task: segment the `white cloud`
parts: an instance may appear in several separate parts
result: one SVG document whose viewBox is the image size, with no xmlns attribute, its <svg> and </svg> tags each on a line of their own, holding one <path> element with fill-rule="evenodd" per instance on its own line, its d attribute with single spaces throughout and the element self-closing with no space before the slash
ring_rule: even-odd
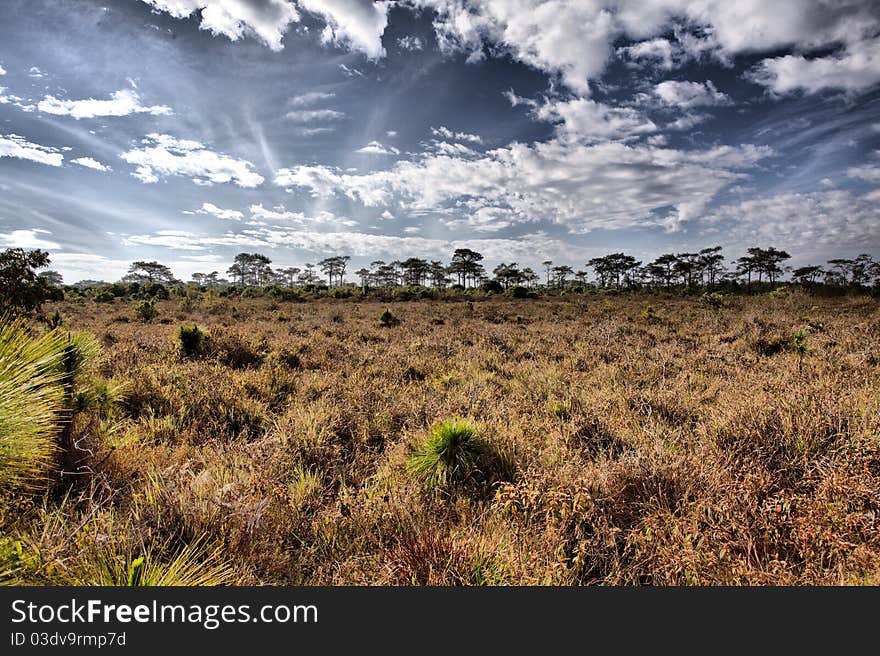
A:
<svg viewBox="0 0 880 656">
<path fill-rule="evenodd" d="M 201 29 L 211 31 L 214 35 L 222 34 L 234 42 L 248 35 L 259 40 L 275 51 L 283 49 L 282 38 L 289 25 L 300 20 L 300 16 L 292 3 L 285 0 L 142 0 L 157 10 L 166 12 L 176 18 L 185 18 L 195 13 L 199 13 Z"/>
<path fill-rule="evenodd" d="M 417 5 L 438 11 L 434 24 L 440 48 L 445 51 L 465 51 L 473 61 L 482 58 L 485 44 L 496 55 L 509 55 L 528 65 L 559 77 L 567 87 L 582 95 L 589 93 L 589 81 L 602 73 L 610 56 L 612 43 L 622 37 L 652 43 L 636 50 L 636 55 L 658 57 L 666 65 L 665 46 L 655 40 L 674 28 L 681 51 L 692 57 L 710 51 L 722 61 L 744 53 L 763 52 L 793 46 L 809 49 L 839 44 L 853 44 L 880 32 L 880 17 L 872 2 L 808 0 L 737 0 L 566 0 L 412 0 Z M 678 22 L 688 26 L 688 30 L 677 29 Z"/>
<path fill-rule="evenodd" d="M 327 23 L 322 35 L 323 41 L 361 52 L 371 59 L 377 59 L 386 55 L 381 39 L 388 22 L 389 3 L 369 0 L 298 0 L 299 6 L 308 11 L 321 17 Z"/>
<path fill-rule="evenodd" d="M 365 154 L 388 155 L 400 155 L 400 150 L 392 146 L 385 146 L 377 141 L 371 141 L 366 145 L 356 150 L 355 152 Z"/>
<path fill-rule="evenodd" d="M 561 240 L 552 239 L 540 232 L 513 239 L 495 238 L 491 239 L 451 240 L 410 236 L 380 235 L 350 231 L 336 232 L 320 232 L 311 230 L 259 227 L 236 233 L 227 233 L 221 236 L 210 236 L 178 231 L 163 231 L 151 234 L 132 236 L 124 240 L 127 246 L 160 246 L 175 250 L 203 251 L 219 246 L 271 249 L 278 248 L 297 248 L 316 253 L 345 254 L 356 256 L 377 256 L 411 254 L 422 257 L 449 258 L 456 248 L 472 248 L 484 254 L 488 261 L 515 261 L 536 263 L 547 257 L 563 257 L 571 261 L 583 261 L 600 253 L 595 249 L 575 247 Z"/>
<path fill-rule="evenodd" d="M 482 142 L 482 137 L 478 135 L 464 132 L 455 132 L 444 126 L 437 128 L 431 127 L 431 133 L 435 136 L 454 141 L 464 141 L 478 144 Z"/>
<path fill-rule="evenodd" d="M 535 106 L 531 113 L 539 120 L 559 124 L 558 133 L 567 137 L 584 140 L 624 139 L 656 131 L 657 127 L 651 120 L 633 108 L 616 108 L 588 99 L 576 98 L 569 100 L 545 100 L 543 104 Z"/>
<path fill-rule="evenodd" d="M 322 101 L 329 100 L 335 97 L 335 94 L 331 92 L 307 92 L 293 97 L 288 100 L 289 107 L 306 107 Z"/>
<path fill-rule="evenodd" d="M 689 130 L 697 125 L 704 122 L 711 117 L 707 114 L 692 113 L 682 116 L 666 125 L 667 130 L 668 129 L 680 131 Z"/>
<path fill-rule="evenodd" d="M 58 149 L 29 142 L 25 138 L 15 134 L 0 135 L 0 158 L 7 157 L 29 160 L 39 163 L 57 167 L 62 165 L 63 155 Z"/>
<path fill-rule="evenodd" d="M 373 59 L 382 57 L 385 53 L 381 43 L 381 36 L 387 24 L 388 3 L 368 0 L 299 0 L 295 3 L 289 0 L 141 0 L 157 10 L 166 12 L 176 18 L 185 18 L 197 13 L 200 19 L 200 28 L 236 41 L 244 37 L 253 37 L 277 52 L 283 48 L 282 40 L 290 25 L 301 20 L 298 8 L 318 16 L 327 25 L 321 35 L 323 41 L 361 52 Z"/>
<path fill-rule="evenodd" d="M 880 166 L 869 166 L 852 167 L 847 170 L 847 176 L 864 180 L 870 182 L 880 183 Z"/>
<path fill-rule="evenodd" d="M 840 89 L 848 91 L 862 91 L 880 83 L 880 38 L 875 38 L 849 45 L 839 53 L 823 57 L 808 58 L 802 55 L 793 54 L 775 58 L 763 60 L 752 74 L 752 79 L 766 86 L 775 93 L 784 94 L 799 90 L 809 93 L 814 93 L 826 89 Z"/>
<path fill-rule="evenodd" d="M 397 39 L 398 48 L 399 46 L 402 50 L 417 51 L 424 49 L 424 42 L 420 37 L 410 35 L 401 37 Z"/>
<path fill-rule="evenodd" d="M 233 182 L 239 186 L 250 188 L 259 186 L 265 179 L 253 170 L 253 163 L 238 159 L 206 149 L 201 143 L 189 140 L 181 140 L 168 135 L 152 133 L 142 140 L 143 147 L 130 150 L 121 155 L 122 159 L 137 167 L 133 175 L 145 183 L 153 183 L 158 181 L 159 177 L 180 176 L 191 178 L 194 183 L 201 184 L 226 183 Z"/>
<path fill-rule="evenodd" d="M 82 157 L 71 160 L 72 163 L 88 168 L 103 172 L 107 172 L 112 171 L 112 168 L 90 157 Z"/>
<path fill-rule="evenodd" d="M 504 221 L 549 221 L 565 225 L 571 232 L 586 232 L 599 228 L 621 228 L 651 225 L 678 226 L 699 216 L 722 188 L 747 176 L 740 171 L 773 153 L 770 148 L 745 145 L 738 148 L 721 146 L 705 150 L 683 151 L 617 142 L 590 144 L 559 140 L 529 145 L 517 143 L 470 158 L 434 153 L 415 160 L 400 161 L 389 170 L 353 175 L 326 166 L 300 166 L 278 170 L 275 183 L 284 187 L 305 189 L 315 196 L 342 194 L 369 207 L 389 207 L 395 203 L 410 211 L 446 211 L 465 203 L 474 212 L 483 206 L 510 210 Z"/>
<path fill-rule="evenodd" d="M 394 138 L 398 136 L 398 132 L 394 130 L 390 130 L 386 132 L 386 136 L 390 138 Z M 878 131 L 880 131 L 880 128 L 878 128 Z M 877 125 L 880 126 L 880 124 Z"/>
<path fill-rule="evenodd" d="M 250 211 L 253 218 L 261 221 L 292 222 L 302 225 L 319 225 L 352 227 L 356 226 L 357 222 L 344 217 L 340 217 L 328 211 L 322 211 L 310 216 L 300 212 L 290 212 L 283 206 L 278 206 L 274 208 L 265 208 L 260 204 L 250 206 Z"/>
<path fill-rule="evenodd" d="M 201 214 L 207 214 L 212 215 L 222 220 L 229 220 L 240 221 L 244 216 L 242 212 L 234 210 L 223 209 L 209 202 L 204 202 L 200 209 L 196 210 L 196 213 Z"/>
<path fill-rule="evenodd" d="M 880 232 L 876 229 L 880 222 L 880 205 L 868 195 L 858 196 L 848 191 L 830 190 L 807 193 L 788 193 L 765 198 L 750 199 L 737 204 L 720 207 L 707 215 L 706 220 L 711 223 L 725 222 L 729 227 L 729 238 L 747 246 L 758 244 L 775 244 L 792 252 L 799 252 L 839 250 L 843 248 L 880 248 Z"/>
<path fill-rule="evenodd" d="M 286 118 L 294 122 L 301 123 L 306 123 L 341 120 L 346 117 L 345 113 L 339 111 L 328 109 L 313 109 L 309 110 L 295 110 L 287 113 Z"/>
<path fill-rule="evenodd" d="M 45 77 L 46 73 L 39 68 L 35 66 L 29 69 L 28 74 L 29 77 L 37 79 Z"/>
<path fill-rule="evenodd" d="M 668 40 L 664 38 L 658 38 L 640 42 L 631 46 L 618 49 L 618 53 L 626 56 L 634 60 L 640 60 L 647 59 L 656 61 L 661 67 L 667 70 L 671 70 L 674 65 L 674 49 L 672 43 Z"/>
<path fill-rule="evenodd" d="M 5 233 L 0 233 L 0 244 L 7 248 L 37 249 L 50 250 L 60 249 L 62 247 L 57 243 L 44 239 L 41 235 L 50 235 L 51 232 L 41 229 L 20 229 Z"/>
<path fill-rule="evenodd" d="M 6 68 L 5 70 L 1 64 L 0 67 L 0 75 L 6 75 L 7 73 Z"/>
<path fill-rule="evenodd" d="M 92 98 L 81 100 L 64 100 L 48 95 L 36 105 L 40 112 L 56 115 L 70 116 L 77 119 L 100 117 L 117 117 L 137 113 L 147 113 L 155 115 L 167 115 L 172 113 L 171 108 L 163 105 L 147 106 L 142 105 L 138 94 L 132 89 L 122 89 L 111 94 L 110 100 L 97 100 Z"/>
<path fill-rule="evenodd" d="M 665 105 L 687 109 L 699 106 L 710 106 L 723 104 L 729 101 L 728 96 L 717 90 L 711 81 L 701 82 L 667 80 L 656 85 L 653 91 L 654 95 Z"/>
</svg>

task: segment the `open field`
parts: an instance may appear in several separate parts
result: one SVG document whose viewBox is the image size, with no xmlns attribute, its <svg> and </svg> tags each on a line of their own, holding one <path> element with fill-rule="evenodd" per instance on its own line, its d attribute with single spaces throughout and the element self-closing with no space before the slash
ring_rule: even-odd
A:
<svg viewBox="0 0 880 656">
<path fill-rule="evenodd" d="M 184 575 L 221 583 L 316 584 L 827 584 L 880 582 L 880 304 L 873 298 L 815 299 L 797 294 L 727 298 L 716 308 L 693 299 L 627 296 L 382 304 L 329 299 L 304 303 L 212 298 L 160 300 L 156 322 L 137 322 L 130 303 L 57 303 L 66 328 L 93 333 L 104 347 L 92 376 L 100 393 L 75 417 L 67 459 L 79 473 L 54 479 L 49 492 L 20 492 L 1 506 L 7 568 L 17 583 L 119 582 L 141 555 L 156 573 L 183 561 Z M 462 418 L 476 427 L 474 458 L 443 480 L 423 476 L 428 434 L 438 422 Z M 207 337 L 187 355 L 179 348 L 178 329 L 196 323 Z M 379 316 L 387 306 L 400 323 L 380 327 Z"/>
</svg>

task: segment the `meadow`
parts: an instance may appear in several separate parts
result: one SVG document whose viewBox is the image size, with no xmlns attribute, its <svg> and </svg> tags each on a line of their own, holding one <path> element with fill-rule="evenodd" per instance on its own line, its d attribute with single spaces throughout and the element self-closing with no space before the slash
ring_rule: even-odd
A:
<svg viewBox="0 0 880 656">
<path fill-rule="evenodd" d="M 95 336 L 94 356 L 77 383 L 74 407 L 49 472 L 39 483 L 11 489 L 0 504 L 0 575 L 8 584 L 187 583 L 306 585 L 566 585 L 579 584 L 726 585 L 879 584 L 880 572 L 880 302 L 870 297 L 817 298 L 795 291 L 714 299 L 635 294 L 379 303 L 351 298 L 298 302 L 216 297 L 209 293 L 155 302 L 159 314 L 149 322 L 138 320 L 129 301 L 47 303 L 46 314 L 58 309 L 61 328 Z"/>
</svg>

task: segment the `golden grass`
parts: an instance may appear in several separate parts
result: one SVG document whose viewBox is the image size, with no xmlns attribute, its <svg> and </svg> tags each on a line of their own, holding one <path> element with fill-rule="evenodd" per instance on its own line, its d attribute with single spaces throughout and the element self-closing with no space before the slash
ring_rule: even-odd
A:
<svg viewBox="0 0 880 656">
<path fill-rule="evenodd" d="M 63 303 L 58 306 L 72 329 L 89 331 L 105 344 L 99 375 L 125 386 L 125 396 L 110 419 L 95 420 L 85 413 L 74 428 L 91 451 L 92 475 L 77 480 L 65 502 L 24 494 L 0 513 L 0 531 L 21 543 L 26 561 L 16 580 L 36 582 L 83 580 L 83 572 L 96 572 L 96 548 L 112 540 L 117 580 L 140 554 L 165 552 L 169 561 L 188 544 L 205 544 L 211 565 L 226 563 L 224 582 L 283 584 L 733 584 L 737 585 L 877 583 L 880 567 L 880 318 L 877 301 L 868 298 L 818 300 L 796 294 L 781 298 L 727 298 L 722 309 L 690 299 L 586 296 L 515 301 L 378 303 L 329 300 L 290 304 L 259 299 L 158 301 L 159 320 L 149 325 L 130 321 L 130 306 Z M 511 464 L 504 477 L 485 478 L 483 493 L 430 494 L 408 465 L 429 438 L 433 424 L 461 417 L 472 419 L 487 442 Z M 183 323 L 205 331 L 199 354 L 181 357 L 176 334 Z M 382 327 L 378 319 L 387 306 L 400 323 Z M 791 337 L 803 329 L 806 352 L 794 350 Z"/>
</svg>

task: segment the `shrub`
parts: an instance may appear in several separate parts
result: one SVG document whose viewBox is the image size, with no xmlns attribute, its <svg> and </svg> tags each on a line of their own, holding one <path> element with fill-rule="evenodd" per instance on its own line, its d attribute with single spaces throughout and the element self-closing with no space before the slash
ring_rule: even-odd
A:
<svg viewBox="0 0 880 656">
<path fill-rule="evenodd" d="M 134 313 L 139 320 L 145 323 L 149 323 L 160 315 L 153 300 L 144 300 L 134 306 Z"/>
<path fill-rule="evenodd" d="M 47 317 L 47 324 L 50 329 L 55 329 L 60 327 L 63 323 L 63 318 L 61 314 L 58 309 L 55 309 L 53 313 Z"/>
<path fill-rule="evenodd" d="M 648 305 L 642 312 L 641 315 L 642 319 L 651 324 L 656 324 L 661 322 L 662 318 L 656 311 L 652 305 Z"/>
<path fill-rule="evenodd" d="M 113 303 L 116 297 L 114 296 L 112 292 L 107 289 L 103 289 L 97 293 L 94 298 L 95 302 L 102 303 Z"/>
<path fill-rule="evenodd" d="M 525 287 L 517 285 L 509 288 L 505 291 L 505 294 L 513 298 L 521 299 L 528 298 L 533 298 L 537 295 L 535 294 Z"/>
<path fill-rule="evenodd" d="M 480 284 L 480 290 L 486 293 L 501 293 L 505 290 L 499 281 L 493 280 L 489 280 Z"/>
<path fill-rule="evenodd" d="M 180 326 L 178 333 L 178 343 L 179 351 L 183 357 L 193 358 L 199 355 L 202 349 L 204 341 L 204 333 L 194 324 L 190 327 L 184 325 Z"/>
<path fill-rule="evenodd" d="M 798 371 L 802 373 L 803 361 L 809 350 L 807 346 L 807 333 L 802 329 L 800 329 L 794 333 L 790 342 L 790 346 L 798 356 Z"/>
<path fill-rule="evenodd" d="M 390 327 L 398 325 L 401 321 L 391 312 L 390 308 L 386 308 L 379 316 L 379 323 L 381 327 Z"/>
<path fill-rule="evenodd" d="M 723 307 L 724 295 L 719 292 L 705 292 L 700 298 L 701 303 L 709 307 L 717 309 Z"/>
<path fill-rule="evenodd" d="M 471 422 L 464 420 L 442 421 L 434 425 L 426 441 L 413 454 L 408 461 L 407 468 L 411 475 L 430 491 L 436 492 L 488 480 L 501 472 L 503 464 L 499 456 L 482 437 L 477 427 Z"/>
</svg>

